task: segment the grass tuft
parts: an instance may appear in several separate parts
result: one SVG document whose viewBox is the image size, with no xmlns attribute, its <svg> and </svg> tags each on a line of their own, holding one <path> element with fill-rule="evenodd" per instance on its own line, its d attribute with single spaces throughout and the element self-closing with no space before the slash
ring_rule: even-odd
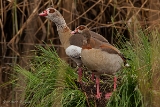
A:
<svg viewBox="0 0 160 107">
<path fill-rule="evenodd" d="M 49 107 L 53 106 L 58 107 L 64 106 L 69 107 L 69 105 L 70 105 L 74 104 L 75 107 L 79 105 L 81 105 L 81 106 L 85 104 L 85 99 L 84 94 L 80 91 L 79 91 L 77 86 L 74 81 L 75 80 L 77 79 L 77 75 L 73 69 L 67 64 L 59 58 L 55 50 L 48 47 L 44 48 L 40 46 L 38 46 L 38 51 L 36 52 L 36 56 L 31 60 L 30 69 L 28 70 L 24 69 L 19 66 L 16 66 L 15 69 L 18 73 L 20 73 L 26 77 L 27 83 L 26 89 L 25 92 L 25 101 L 30 103 L 26 105 L 29 107 L 37 106 L 35 107 Z"/>
</svg>

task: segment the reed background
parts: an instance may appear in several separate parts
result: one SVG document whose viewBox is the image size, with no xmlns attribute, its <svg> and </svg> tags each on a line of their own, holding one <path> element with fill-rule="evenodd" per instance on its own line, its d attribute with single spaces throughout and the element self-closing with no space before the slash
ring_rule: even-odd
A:
<svg viewBox="0 0 160 107">
<path fill-rule="evenodd" d="M 75 68 L 75 64 L 66 56 L 64 51 L 60 44 L 55 24 L 45 18 L 38 17 L 38 13 L 39 13 L 51 5 L 53 5 L 62 13 L 67 24 L 72 30 L 79 25 L 87 25 L 88 27 L 101 34 L 108 39 L 111 44 L 119 44 L 121 36 L 116 35 L 124 35 L 127 39 L 132 41 L 135 45 L 139 43 L 139 36 L 139 29 L 146 31 L 145 34 L 153 32 L 149 38 L 154 39 L 160 36 L 156 33 L 151 31 L 159 32 L 160 16 L 159 17 L 160 9 L 160 0 L 22 0 L 0 0 L 0 60 L 0 105 L 4 105 L 4 102 L 9 101 L 13 101 L 24 100 L 19 97 L 24 90 L 12 84 L 15 81 L 22 86 L 26 87 L 26 83 L 22 81 L 24 78 L 22 74 L 17 75 L 20 79 L 12 79 L 15 72 L 12 67 L 17 64 L 27 69 L 30 58 L 34 57 L 33 50 L 35 50 L 35 45 L 39 45 L 43 46 L 47 45 L 51 46 L 51 40 L 54 45 L 58 54 L 61 58 L 65 60 L 71 65 Z M 153 82 L 147 87 L 152 87 L 156 95 L 153 96 L 148 93 L 143 87 L 144 84 L 140 87 L 145 100 L 149 101 L 147 107 L 158 107 L 159 101 L 159 92 L 155 91 L 159 89 L 159 72 L 157 67 L 158 61 L 156 64 L 153 59 L 152 62 L 153 66 L 152 70 L 153 72 L 151 81 Z M 152 45 L 156 48 L 157 45 L 152 41 Z M 159 50 L 154 54 L 159 56 Z M 12 106 L 6 103 L 5 106 Z M 155 59 L 160 57 L 152 57 Z M 139 74 L 140 78 L 143 74 Z M 154 98 L 154 103 L 152 102 Z"/>
</svg>

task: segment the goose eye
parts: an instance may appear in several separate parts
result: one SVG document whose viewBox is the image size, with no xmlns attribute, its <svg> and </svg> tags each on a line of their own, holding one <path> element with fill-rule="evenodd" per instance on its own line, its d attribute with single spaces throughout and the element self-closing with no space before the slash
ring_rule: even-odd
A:
<svg viewBox="0 0 160 107">
<path fill-rule="evenodd" d="M 79 29 L 82 30 L 86 28 L 84 26 L 80 26 Z"/>
<path fill-rule="evenodd" d="M 56 11 L 53 9 L 49 9 L 49 13 L 54 13 Z"/>
</svg>

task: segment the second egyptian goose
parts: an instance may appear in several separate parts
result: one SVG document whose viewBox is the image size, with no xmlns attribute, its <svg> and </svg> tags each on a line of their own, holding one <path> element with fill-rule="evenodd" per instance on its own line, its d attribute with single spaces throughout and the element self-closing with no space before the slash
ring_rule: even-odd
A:
<svg viewBox="0 0 160 107">
<path fill-rule="evenodd" d="M 81 80 L 82 76 L 82 63 L 81 58 L 80 56 L 84 37 L 80 34 L 71 34 L 71 31 L 67 25 L 63 17 L 59 11 L 52 7 L 50 7 L 46 9 L 41 13 L 40 12 L 39 16 L 43 16 L 49 19 L 56 24 L 58 33 L 59 34 L 59 38 L 61 43 L 64 48 L 66 53 L 72 60 L 76 62 L 77 66 L 79 67 L 78 70 L 79 80 L 77 81 L 82 82 Z M 99 40 L 96 41 L 98 41 L 97 43 L 100 43 L 100 41 L 101 40 L 108 42 L 104 37 L 98 34 L 94 34 L 99 38 L 101 39 Z M 94 44 L 90 44 L 94 47 L 96 46 L 96 43 L 93 43 Z M 93 39 L 95 39 L 94 37 Z"/>
<path fill-rule="evenodd" d="M 96 72 L 93 73 L 96 75 L 96 81 L 97 93 L 96 97 L 99 98 L 101 98 L 101 94 L 99 88 L 100 90 L 100 85 L 99 87 L 100 81 L 99 76 L 102 74 L 110 74 L 114 75 L 115 73 L 121 69 L 124 64 L 125 63 L 126 63 L 125 59 L 122 55 L 118 49 L 111 45 L 106 43 L 101 45 L 97 48 L 94 48 L 90 45 L 91 41 L 91 35 L 88 29 L 86 28 L 82 30 L 81 33 L 84 36 L 85 40 L 83 42 L 84 45 L 82 46 L 81 59 L 84 65 L 89 69 Z M 116 77 L 114 77 L 114 91 L 116 87 Z M 108 99 L 111 95 L 111 93 L 107 93 L 105 97 Z"/>
</svg>

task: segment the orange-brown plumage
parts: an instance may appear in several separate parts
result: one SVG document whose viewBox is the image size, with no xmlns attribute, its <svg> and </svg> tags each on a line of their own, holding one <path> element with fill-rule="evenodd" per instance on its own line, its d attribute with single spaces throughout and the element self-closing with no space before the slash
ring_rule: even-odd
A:
<svg viewBox="0 0 160 107">
<path fill-rule="evenodd" d="M 92 47 L 88 44 L 89 45 L 84 45 L 82 46 L 82 50 L 85 49 L 92 49 Z"/>
<path fill-rule="evenodd" d="M 99 98 L 101 97 L 101 93 L 99 91 L 99 75 L 104 74 L 111 74 L 113 75 L 121 69 L 123 65 L 124 61 L 119 50 L 115 47 L 108 43 L 100 42 L 96 48 L 91 46 L 91 41 L 95 41 L 91 37 L 88 29 L 87 28 L 83 30 L 82 30 L 81 34 L 85 37 L 84 42 L 81 54 L 81 58 L 84 65 L 89 69 L 97 72 L 94 72 L 96 76 L 97 94 L 97 98 Z M 117 85 L 114 85 L 114 89 L 115 87 Z M 105 96 L 108 97 L 108 94 Z M 116 82 L 116 79 L 115 80 Z"/>
</svg>

